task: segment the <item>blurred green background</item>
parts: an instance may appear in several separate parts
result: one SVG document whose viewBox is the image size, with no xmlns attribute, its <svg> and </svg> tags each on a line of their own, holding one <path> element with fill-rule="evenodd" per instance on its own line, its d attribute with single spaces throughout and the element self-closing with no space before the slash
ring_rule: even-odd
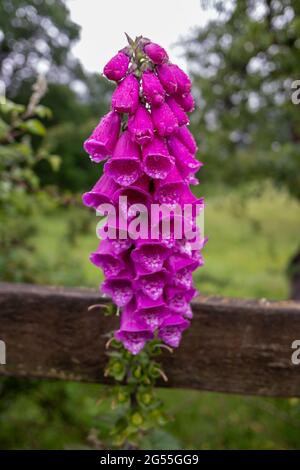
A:
<svg viewBox="0 0 300 470">
<path fill-rule="evenodd" d="M 284 299 L 289 297 L 293 280 L 298 273 L 300 209 L 300 105 L 291 103 L 292 82 L 300 78 L 300 5 L 297 0 L 237 0 L 213 3 L 219 14 L 217 20 L 195 29 L 180 43 L 193 79 L 197 108 L 190 123 L 199 143 L 199 156 L 205 163 L 196 192 L 206 197 L 205 230 L 210 240 L 205 249 L 205 266 L 194 275 L 200 293 L 242 297 Z M 0 6 L 0 80 L 5 83 L 7 102 L 0 110 L 0 211 L 1 229 L 0 276 L 3 281 L 72 286 L 98 286 L 102 275 L 88 260 L 89 253 L 97 246 L 95 214 L 81 206 L 80 194 L 91 186 L 101 173 L 102 168 L 92 164 L 82 150 L 82 142 L 100 117 L 108 108 L 112 86 L 99 75 L 88 73 L 70 53 L 71 46 L 79 38 L 80 28 L 71 21 L 67 5 L 63 2 L 4 0 Z M 212 449 L 267 449 L 300 448 L 300 402 L 297 398 L 279 399 L 234 396 L 185 390 L 160 390 L 172 419 L 166 427 L 145 437 L 143 448 Z M 107 436 L 115 416 L 105 398 L 99 403 L 104 387 L 96 385 L 0 379 L 0 449 L 51 449 L 90 448 L 101 445 L 95 438 L 95 428 Z M 34 123 L 21 126 L 18 121 L 28 103 L 37 74 L 36 63 L 42 59 L 48 62 L 48 90 L 40 103 L 47 108 L 40 108 Z M 49 25 L 58 32 L 54 39 Z M 17 131 L 12 140 L 7 136 Z M 59 34 L 64 40 L 56 41 Z"/>
</svg>

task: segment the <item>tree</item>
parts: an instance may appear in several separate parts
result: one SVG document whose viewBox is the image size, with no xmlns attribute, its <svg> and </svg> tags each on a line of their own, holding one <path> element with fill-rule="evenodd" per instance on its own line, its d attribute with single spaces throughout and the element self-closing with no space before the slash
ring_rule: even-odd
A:
<svg viewBox="0 0 300 470">
<path fill-rule="evenodd" d="M 14 96 L 22 83 L 36 77 L 38 67 L 44 69 L 38 71 L 47 71 L 48 81 L 61 81 L 68 82 L 73 72 L 77 77 L 82 72 L 79 63 L 70 54 L 70 48 L 79 37 L 80 27 L 71 20 L 68 8 L 63 0 L 3 0 L 0 5 L 0 78 L 6 85 L 9 96 Z"/>
<path fill-rule="evenodd" d="M 195 30 L 191 37 L 185 41 L 186 53 L 199 95 L 200 109 L 196 120 L 193 124 L 200 136 L 206 136 L 206 141 L 201 145 L 204 160 L 209 161 L 207 179 L 217 178 L 232 184 L 246 180 L 270 177 L 280 186 L 286 185 L 292 194 L 300 199 L 300 119 L 299 106 L 292 103 L 292 83 L 299 78 L 300 48 L 300 3 L 296 0 L 238 0 L 225 2 L 216 1 L 215 5 L 219 12 L 218 19 L 210 22 L 206 27 Z"/>
<path fill-rule="evenodd" d="M 206 27 L 195 30 L 191 37 L 185 41 L 186 53 L 199 93 L 200 112 L 193 124 L 200 136 L 206 136 L 206 141 L 201 144 L 202 159 L 208 161 L 206 177 L 210 180 L 219 179 L 231 184 L 252 180 L 270 178 L 280 187 L 287 187 L 291 194 L 300 200 L 300 117 L 298 100 L 292 100 L 296 80 L 300 79 L 300 2 L 296 0 L 236 0 L 227 2 L 215 1 L 215 7 L 219 13 L 218 19 L 210 22 Z M 300 264 L 300 248 L 291 262 L 288 271 L 292 280 L 291 294 L 295 297 L 295 285 L 299 286 Z"/>
</svg>

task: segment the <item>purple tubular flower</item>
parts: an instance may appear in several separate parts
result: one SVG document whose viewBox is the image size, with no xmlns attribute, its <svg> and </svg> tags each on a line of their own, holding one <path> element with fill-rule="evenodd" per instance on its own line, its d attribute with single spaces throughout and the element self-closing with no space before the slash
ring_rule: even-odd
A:
<svg viewBox="0 0 300 470">
<path fill-rule="evenodd" d="M 119 307 L 123 307 L 129 303 L 132 299 L 133 295 L 133 291 L 131 282 L 129 279 L 115 278 L 111 278 L 104 281 L 101 286 L 101 291 L 106 294 L 110 296 L 115 304 Z"/>
<path fill-rule="evenodd" d="M 171 135 L 168 139 L 168 145 L 170 152 L 176 159 L 176 164 L 181 175 L 184 178 L 192 174 L 194 174 L 202 167 L 202 163 L 199 161 L 192 155 L 190 153 L 186 147 L 176 135 Z"/>
<path fill-rule="evenodd" d="M 98 267 L 102 269 L 104 273 L 107 278 L 118 275 L 124 267 L 124 261 L 118 256 L 114 252 L 111 245 L 108 240 L 104 240 L 100 242 L 100 243 L 98 248 L 96 252 L 91 253 L 90 258 L 91 262 Z"/>
<path fill-rule="evenodd" d="M 140 145 L 144 145 L 150 142 L 153 138 L 153 125 L 150 113 L 145 107 L 145 106 L 140 103 L 135 114 L 130 116 L 128 120 L 128 128 L 132 136 L 136 143 Z"/>
<path fill-rule="evenodd" d="M 197 291 L 193 288 L 186 290 L 180 289 L 169 285 L 166 289 L 166 299 L 168 307 L 173 311 L 184 315 L 190 309 L 188 309 L 190 301 L 195 297 Z"/>
<path fill-rule="evenodd" d="M 157 71 L 158 77 L 163 87 L 168 94 L 171 95 L 175 94 L 177 90 L 177 82 L 174 73 L 171 67 L 167 64 L 163 64 L 157 67 Z"/>
<path fill-rule="evenodd" d="M 186 289 L 190 289 L 192 286 L 192 270 L 188 267 L 180 270 L 175 273 L 174 272 L 173 281 L 174 285 L 181 288 Z"/>
<path fill-rule="evenodd" d="M 166 136 L 174 133 L 178 127 L 178 122 L 175 115 L 171 110 L 169 106 L 165 102 L 158 107 L 153 107 L 151 112 L 152 116 L 153 123 L 158 135 L 161 136 Z"/>
<path fill-rule="evenodd" d="M 184 95 L 175 95 L 175 97 L 174 97 L 178 104 L 182 107 L 184 111 L 189 112 L 190 112 L 194 111 L 195 107 L 195 101 L 191 93 L 188 93 Z"/>
<path fill-rule="evenodd" d="M 100 227 L 97 233 L 100 239 L 104 240 L 108 240 L 111 246 L 111 250 L 112 250 L 114 254 L 119 255 L 126 252 L 130 248 L 132 244 L 132 240 L 129 236 L 125 222 L 122 217 L 118 213 L 117 220 L 115 212 L 113 212 L 108 214 L 108 217 L 105 225 Z M 125 267 L 129 270 L 129 265 Z"/>
<path fill-rule="evenodd" d="M 101 204 L 112 204 L 115 193 L 119 188 L 119 187 L 112 178 L 104 174 L 97 182 L 94 186 L 90 191 L 83 194 L 82 198 L 84 205 L 97 209 Z"/>
<path fill-rule="evenodd" d="M 200 261 L 198 260 L 183 254 L 178 253 L 174 253 L 168 258 L 167 265 L 169 270 L 174 273 L 182 269 L 187 267 L 193 271 L 199 266 Z"/>
<path fill-rule="evenodd" d="M 195 140 L 192 134 L 189 130 L 187 126 L 182 126 L 177 129 L 176 134 L 176 135 L 180 140 L 186 147 L 190 153 L 194 155 L 197 151 L 197 145 Z"/>
<path fill-rule="evenodd" d="M 170 67 L 175 77 L 177 85 L 177 93 L 180 94 L 186 94 L 190 92 L 191 90 L 191 85 L 192 87 L 191 81 L 185 72 L 175 64 L 170 64 Z"/>
<path fill-rule="evenodd" d="M 168 59 L 168 55 L 164 48 L 155 43 L 150 42 L 144 46 L 144 51 L 154 64 L 161 64 L 167 61 Z"/>
<path fill-rule="evenodd" d="M 195 175 L 203 164 L 196 159 L 197 144 L 188 127 L 189 119 L 188 113 L 194 110 L 195 102 L 191 92 L 191 81 L 184 71 L 169 62 L 167 53 L 162 47 L 140 36 L 135 42 L 135 52 L 132 51 L 132 42 L 112 58 L 104 68 L 105 77 L 118 83 L 112 97 L 111 111 L 104 117 L 84 144 L 84 148 L 96 163 L 107 159 L 104 165 L 104 173 L 91 190 L 82 195 L 84 204 L 96 209 L 106 216 L 105 224 L 98 229 L 97 233 L 102 240 L 99 246 L 90 256 L 91 262 L 103 270 L 105 279 L 101 286 L 102 292 L 111 298 L 121 312 L 119 329 L 115 333 L 115 337 L 132 354 L 138 354 L 150 339 L 157 338 L 174 348 L 179 345 L 183 331 L 187 328 L 192 317 L 191 301 L 196 294 L 193 284 L 193 272 L 204 263 L 201 253 L 206 241 L 197 223 L 197 218 L 204 205 L 204 198 L 197 198 L 191 190 L 190 185 L 199 183 Z M 146 61 L 141 70 L 139 60 Z"/>
<path fill-rule="evenodd" d="M 138 289 L 140 289 L 150 298 L 154 300 L 158 299 L 162 296 L 164 288 L 165 283 L 167 279 L 167 272 L 164 268 L 162 270 L 154 273 L 142 275 L 134 282 L 134 286 Z"/>
<path fill-rule="evenodd" d="M 168 308 L 164 306 L 159 306 L 161 307 L 144 308 L 136 311 L 136 316 L 142 320 L 147 326 L 150 330 L 154 332 L 157 328 L 159 328 L 164 321 L 172 312 Z"/>
<path fill-rule="evenodd" d="M 90 137 L 84 142 L 84 147 L 85 151 L 89 154 L 92 160 L 97 163 L 107 159 L 112 153 L 120 132 L 121 118 L 120 114 L 113 111 L 111 111 L 102 118 L 97 126 L 94 130 Z"/>
<path fill-rule="evenodd" d="M 105 173 L 114 179 L 116 183 L 120 184 L 122 186 L 128 186 L 134 183 L 138 179 L 141 174 L 141 158 L 139 146 L 131 140 L 131 136 L 129 131 L 125 131 L 120 137 L 115 147 L 112 157 L 104 166 Z"/>
<path fill-rule="evenodd" d="M 123 81 L 121 81 L 115 90 L 112 97 L 112 106 L 113 110 L 122 113 L 127 113 L 131 114 L 135 112 L 138 106 L 139 100 L 139 82 L 133 74 L 129 74 Z"/>
<path fill-rule="evenodd" d="M 177 314 L 173 314 L 175 315 L 170 315 L 166 317 L 159 328 L 158 337 L 162 339 L 165 343 L 172 347 L 178 347 L 181 340 L 182 332 L 189 326 L 189 322 L 181 316 Z"/>
<path fill-rule="evenodd" d="M 136 204 L 141 204 L 149 209 L 152 202 L 152 197 L 149 190 L 150 180 L 148 176 L 144 174 L 133 184 L 131 186 L 123 187 L 116 191 L 114 197 L 114 202 L 119 203 L 120 209 L 123 215 L 127 214 L 129 218 L 130 217 L 136 215 L 135 210 L 133 214 L 129 207 Z M 127 202 L 120 199 L 120 204 L 119 201 L 120 197 L 127 197 Z"/>
<path fill-rule="evenodd" d="M 143 93 L 147 102 L 154 106 L 160 105 L 164 102 L 165 96 L 165 91 L 156 75 L 150 71 L 145 71 L 142 76 L 142 85 Z"/>
<path fill-rule="evenodd" d="M 131 256 L 136 266 L 140 266 L 147 273 L 152 273 L 163 270 L 163 265 L 169 254 L 169 249 L 159 243 L 151 242 L 150 240 L 146 240 L 144 244 L 143 243 L 137 244 L 137 247 L 131 252 Z"/>
<path fill-rule="evenodd" d="M 173 97 L 169 96 L 168 98 L 167 96 L 166 102 L 176 117 L 178 123 L 180 127 L 189 123 L 189 119 L 187 115 L 182 108 Z"/>
<path fill-rule="evenodd" d="M 168 149 L 164 139 L 160 137 L 154 137 L 153 141 L 147 145 L 143 147 L 142 155 L 143 157 L 143 168 L 146 174 L 154 179 L 165 179 L 166 177 L 174 166 L 174 158 L 169 155 Z"/>
<path fill-rule="evenodd" d="M 161 307 L 165 305 L 165 301 L 164 300 L 163 295 L 162 295 L 156 299 L 154 299 L 148 296 L 141 291 L 136 293 L 136 297 L 137 309 L 145 309 L 157 307 Z"/>
<path fill-rule="evenodd" d="M 105 65 L 104 70 L 104 75 L 110 80 L 118 81 L 122 79 L 126 75 L 128 68 L 130 60 L 130 59 L 124 52 L 120 51 Z"/>
<path fill-rule="evenodd" d="M 169 206 L 180 205 L 187 203 L 192 203 L 197 202 L 197 198 L 193 195 L 188 186 L 183 180 L 178 171 L 175 167 L 169 174 L 165 180 L 157 180 L 155 187 L 155 193 L 154 197 L 162 204 L 165 204 Z"/>
<path fill-rule="evenodd" d="M 153 338 L 153 334 L 151 330 L 143 320 L 134 314 L 135 307 L 134 306 L 134 302 L 132 302 L 125 307 L 122 313 L 121 318 L 121 325 L 120 329 L 115 332 L 115 338 L 123 343 L 124 347 L 130 352 L 134 355 L 138 354 L 142 350 L 145 345 L 147 341 Z"/>
</svg>

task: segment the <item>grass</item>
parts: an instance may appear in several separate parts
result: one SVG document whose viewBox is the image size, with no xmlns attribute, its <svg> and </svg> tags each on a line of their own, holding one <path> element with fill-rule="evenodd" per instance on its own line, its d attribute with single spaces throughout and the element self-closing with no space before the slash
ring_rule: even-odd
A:
<svg viewBox="0 0 300 470">
<path fill-rule="evenodd" d="M 271 299 L 285 299 L 288 295 L 288 281 L 285 273 L 287 264 L 298 245 L 300 206 L 283 191 L 276 190 L 267 182 L 263 187 L 250 186 L 230 191 L 224 188 L 200 188 L 207 197 L 205 215 L 205 230 L 210 239 L 205 249 L 205 266 L 195 274 L 195 283 L 202 293 L 240 297 L 263 297 Z M 298 399 L 278 399 L 236 396 L 186 390 L 160 390 L 159 394 L 166 403 L 166 410 L 174 417 L 164 430 L 159 430 L 144 442 L 145 448 L 212 449 L 291 449 L 300 447 L 300 403 Z M 107 404 L 95 405 L 102 386 L 65 383 L 35 382 L 28 384 L 16 380 L 11 384 L 3 384 L 7 389 L 3 395 L 1 417 L 4 424 L 0 429 L 0 448 L 65 448 L 86 446 L 89 430 L 99 425 L 99 412 L 107 411 Z M 37 250 L 37 261 L 43 269 L 38 281 L 47 284 L 97 286 L 103 276 L 89 261 L 87 254 L 98 246 L 95 233 L 96 217 L 85 209 L 74 208 L 38 217 L 39 232 L 34 239 Z"/>
</svg>

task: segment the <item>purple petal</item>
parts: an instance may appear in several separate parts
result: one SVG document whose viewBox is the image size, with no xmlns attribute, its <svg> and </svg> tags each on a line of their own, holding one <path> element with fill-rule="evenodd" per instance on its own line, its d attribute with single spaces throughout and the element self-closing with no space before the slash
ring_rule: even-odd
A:
<svg viewBox="0 0 300 470">
<path fill-rule="evenodd" d="M 156 75 L 150 71 L 145 71 L 142 76 L 142 83 L 143 93 L 147 102 L 154 106 L 160 105 L 164 102 L 165 96 L 165 91 Z"/>
<path fill-rule="evenodd" d="M 119 307 L 123 307 L 128 304 L 131 300 L 133 296 L 133 291 L 132 286 L 130 281 L 125 279 L 108 279 L 103 282 L 101 288 L 102 292 L 108 294 L 112 299 L 115 304 Z"/>
<path fill-rule="evenodd" d="M 154 300 L 158 299 L 162 296 L 167 276 L 165 268 L 162 270 L 154 273 L 141 276 L 135 281 L 135 285 L 137 289 L 141 289 L 147 296 Z"/>
<path fill-rule="evenodd" d="M 140 309 L 136 311 L 136 315 L 144 322 L 151 331 L 155 331 L 156 329 L 160 327 L 164 320 L 171 312 L 167 307 L 161 306 L 160 307 L 156 307 L 143 309 Z"/>
<path fill-rule="evenodd" d="M 112 96 L 112 108 L 116 111 L 120 113 L 127 113 L 131 114 L 135 112 L 138 106 L 139 100 L 139 82 L 133 74 L 129 74 L 122 82 L 121 81 L 115 90 Z"/>
<path fill-rule="evenodd" d="M 170 64 L 170 67 L 174 74 L 177 84 L 177 90 L 178 94 L 186 94 L 190 92 L 191 88 L 192 85 L 190 80 L 186 73 L 176 65 L 174 64 Z"/>
<path fill-rule="evenodd" d="M 178 123 L 176 117 L 168 105 L 165 102 L 159 106 L 153 107 L 151 113 L 154 126 L 159 136 L 166 136 L 172 134 L 178 127 Z"/>
<path fill-rule="evenodd" d="M 168 59 L 168 55 L 166 51 L 162 47 L 155 43 L 150 42 L 144 46 L 144 51 L 149 58 L 156 64 L 161 64 L 167 61 Z"/>
<path fill-rule="evenodd" d="M 189 322 L 179 315 L 175 314 L 169 316 L 165 319 L 160 327 L 158 335 L 165 343 L 172 347 L 178 347 L 181 340 L 182 332 L 189 326 Z"/>
<path fill-rule="evenodd" d="M 184 95 L 178 95 L 178 94 L 174 97 L 179 105 L 181 106 L 183 110 L 187 112 L 191 112 L 194 111 L 195 107 L 195 101 L 191 93 L 188 93 Z"/>
<path fill-rule="evenodd" d="M 153 333 L 144 321 L 136 315 L 134 315 L 134 303 L 132 302 L 124 308 L 121 317 L 121 324 L 120 329 L 115 332 L 116 339 L 122 342 L 125 348 L 129 350 L 133 355 L 138 354 L 142 350 L 145 345 L 147 341 L 153 338 Z"/>
<path fill-rule="evenodd" d="M 135 114 L 129 117 L 128 122 L 128 128 L 134 140 L 140 145 L 144 145 L 150 142 L 153 138 L 153 125 L 150 113 L 145 107 L 145 106 L 140 103 Z"/>
<path fill-rule="evenodd" d="M 139 247 L 132 251 L 131 255 L 134 262 L 139 265 L 148 272 L 156 272 L 161 270 L 165 261 L 169 254 L 169 250 L 165 247 L 159 244 L 155 244 L 150 242 L 149 243 Z"/>
<path fill-rule="evenodd" d="M 103 117 L 100 121 L 98 125 L 94 130 L 90 137 L 84 142 L 84 147 L 85 151 L 89 154 L 92 160 L 96 162 L 100 162 L 106 159 L 112 154 L 115 145 L 119 135 L 121 122 L 121 118 L 119 114 L 113 111 L 111 111 Z"/>
<path fill-rule="evenodd" d="M 83 194 L 82 198 L 84 205 L 97 209 L 101 204 L 113 204 L 113 199 L 115 192 L 120 188 L 113 179 L 106 175 L 103 175 L 94 186 L 90 191 Z"/>
<path fill-rule="evenodd" d="M 171 95 L 177 92 L 177 82 L 174 74 L 171 68 L 170 68 L 169 64 L 163 64 L 157 67 L 157 69 L 158 77 L 166 92 Z"/>
<path fill-rule="evenodd" d="M 130 59 L 124 52 L 120 51 L 105 65 L 104 70 L 104 75 L 110 80 L 118 81 L 122 79 L 126 74 L 129 65 Z"/>
<path fill-rule="evenodd" d="M 168 145 L 170 152 L 175 158 L 177 167 L 182 177 L 185 178 L 191 174 L 195 173 L 200 169 L 203 164 L 195 158 L 190 153 L 186 147 L 176 135 L 171 135 L 168 139 Z"/>
<path fill-rule="evenodd" d="M 169 96 L 166 100 L 166 102 L 176 117 L 178 123 L 180 127 L 189 123 L 189 119 L 187 115 L 180 105 L 177 102 L 172 96 Z"/>
<path fill-rule="evenodd" d="M 154 137 L 153 141 L 147 145 L 143 147 L 143 168 L 146 174 L 154 179 L 165 179 L 173 167 L 174 165 L 174 159 L 169 154 L 168 149 L 165 142 L 162 138 L 158 137 Z"/>
<path fill-rule="evenodd" d="M 195 140 L 192 134 L 189 130 L 187 126 L 182 126 L 177 129 L 176 134 L 176 135 L 186 147 L 191 154 L 194 155 L 197 151 L 197 145 Z"/>
<path fill-rule="evenodd" d="M 115 180 L 115 181 L 122 186 L 128 186 L 134 183 L 138 179 L 141 174 L 141 163 L 140 148 L 136 143 L 132 141 L 129 131 L 125 131 L 120 137 L 117 143 L 112 156 L 104 166 L 105 173 Z"/>
</svg>

